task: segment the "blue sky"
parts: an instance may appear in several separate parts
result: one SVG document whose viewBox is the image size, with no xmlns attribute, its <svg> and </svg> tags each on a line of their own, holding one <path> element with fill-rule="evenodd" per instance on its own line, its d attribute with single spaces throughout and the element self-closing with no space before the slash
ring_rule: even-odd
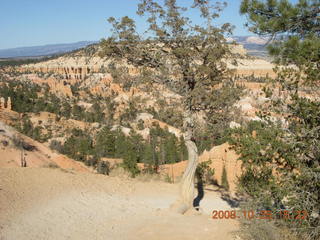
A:
<svg viewBox="0 0 320 240">
<path fill-rule="evenodd" d="M 110 16 L 120 17 L 126 15 L 134 17 L 138 0 L 1 0 L 0 15 L 0 49 L 60 43 L 67 43 L 88 40 L 99 40 L 104 37 L 108 36 L 110 28 L 106 20 Z M 227 0 L 228 5 L 218 22 L 220 24 L 225 22 L 229 22 L 236 26 L 234 35 L 247 35 L 251 34 L 244 28 L 245 17 L 239 15 L 239 10 L 240 0 Z M 142 28 L 145 25 L 143 19 L 136 17 L 138 27 Z M 189 0 L 180 0 L 184 2 Z"/>
</svg>

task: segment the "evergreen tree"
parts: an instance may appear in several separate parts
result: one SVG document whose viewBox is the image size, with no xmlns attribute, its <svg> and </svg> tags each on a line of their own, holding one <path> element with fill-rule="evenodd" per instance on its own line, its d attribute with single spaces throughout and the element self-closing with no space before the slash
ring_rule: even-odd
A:
<svg viewBox="0 0 320 240">
<path fill-rule="evenodd" d="M 214 97 L 219 90 L 216 86 L 223 82 L 228 80 L 227 76 L 228 70 L 226 64 L 221 60 L 228 56 L 229 50 L 224 35 L 231 32 L 231 24 L 225 24 L 220 28 L 214 26 L 213 21 L 218 17 L 224 6 L 218 3 L 214 6 L 210 0 L 204 1 L 195 1 L 189 9 L 196 10 L 205 24 L 200 25 L 193 22 L 186 15 L 188 8 L 179 6 L 176 0 L 157 1 L 149 0 L 141 0 L 138 6 L 138 15 L 147 17 L 149 38 L 145 40 L 137 33 L 134 21 L 127 16 L 118 21 L 112 17 L 108 20 L 113 26 L 113 36 L 102 41 L 102 55 L 128 61 L 128 63 L 143 69 L 152 68 L 153 72 L 151 81 L 165 84 L 183 97 L 184 117 L 183 121 L 186 145 L 189 153 L 189 163 L 182 179 L 181 190 L 181 198 L 179 202 L 181 212 L 187 211 L 193 205 L 194 178 L 197 165 L 198 151 L 194 141 L 194 129 L 197 123 L 195 119 L 198 112 L 208 113 L 209 117 L 221 109 L 214 104 Z"/>
<path fill-rule="evenodd" d="M 236 130 L 234 145 L 239 153 L 246 167 L 243 175 L 240 180 L 245 187 L 245 191 L 252 196 L 256 204 L 261 208 L 268 207 L 272 209 L 284 207 L 296 210 L 304 209 L 310 214 L 308 218 L 302 219 L 299 223 L 291 221 L 286 222 L 293 231 L 297 231 L 306 239 L 319 239 L 320 235 L 320 173 L 319 168 L 320 164 L 319 151 L 320 140 L 319 135 L 320 119 L 319 115 L 320 109 L 319 94 L 317 89 L 320 85 L 320 56 L 319 52 L 320 46 L 320 20 L 319 16 L 320 2 L 316 0 L 300 0 L 295 3 L 284 0 L 270 0 L 266 1 L 254 0 L 243 0 L 240 11 L 247 16 L 249 29 L 255 33 L 269 36 L 273 40 L 268 47 L 270 54 L 275 57 L 275 62 L 279 65 L 276 70 L 278 74 L 275 82 L 280 87 L 279 98 L 272 102 L 270 111 L 281 113 L 285 118 L 287 126 L 285 128 L 279 124 L 273 123 L 268 114 L 259 116 L 265 119 L 264 123 L 255 124 L 251 123 L 248 127 Z M 258 132 L 256 138 L 250 137 L 253 129 Z M 305 89 L 308 89 L 309 99 L 302 94 Z M 265 91 L 268 97 L 273 89 L 266 88 Z"/>
<path fill-rule="evenodd" d="M 150 173 L 156 173 L 156 168 L 157 170 L 156 163 L 156 162 L 154 158 L 154 150 L 151 144 L 146 144 L 143 155 L 142 160 L 143 163 L 146 164 L 147 168 L 147 171 Z"/>
<path fill-rule="evenodd" d="M 179 140 L 178 148 L 179 156 L 179 161 L 183 161 L 188 159 L 188 153 L 184 140 L 183 136 L 181 136 Z"/>
<path fill-rule="evenodd" d="M 247 25 L 251 31 L 260 35 L 266 35 L 271 37 L 274 41 L 269 46 L 269 51 L 276 59 L 276 63 L 287 66 L 288 72 L 282 72 L 282 77 L 286 77 L 286 83 L 292 85 L 289 87 L 297 88 L 301 84 L 318 84 L 320 77 L 319 69 L 320 63 L 319 46 L 320 48 L 319 28 L 320 24 L 319 13 L 320 4 L 318 0 L 299 0 L 296 4 L 292 3 L 287 0 L 274 0 L 265 2 L 260 0 L 243 0 L 241 4 L 240 12 L 248 17 L 248 21 Z M 297 71 L 304 72 L 307 76 L 297 75 L 293 75 L 294 68 L 292 68 L 292 64 L 298 67 Z"/>
<path fill-rule="evenodd" d="M 109 127 L 104 127 L 104 128 L 100 130 L 100 131 L 97 135 L 96 139 L 95 150 L 96 154 L 100 157 L 108 157 L 112 158 L 115 157 L 116 152 L 116 148 L 115 143 L 116 139 L 115 135 L 111 130 Z"/>
<path fill-rule="evenodd" d="M 131 174 L 132 177 L 135 177 L 139 172 L 139 170 L 137 164 L 139 160 L 139 157 L 134 146 L 132 142 L 128 141 L 127 143 L 127 147 L 126 152 L 124 155 L 123 162 L 123 167 L 128 170 Z"/>
<path fill-rule="evenodd" d="M 87 134 L 81 130 L 79 129 L 73 129 L 71 133 L 71 135 L 66 141 L 63 146 L 63 153 L 74 159 L 78 161 L 87 162 L 88 156 L 93 154 L 93 142 L 89 134 Z"/>
<path fill-rule="evenodd" d="M 142 156 L 143 158 L 144 150 L 144 140 L 141 135 L 137 134 L 134 130 L 131 130 L 130 135 L 128 139 L 128 140 L 131 144 L 132 147 L 136 154 L 137 162 L 141 162 Z"/>
<path fill-rule="evenodd" d="M 70 136 L 65 142 L 63 146 L 63 148 L 62 153 L 65 154 L 70 157 L 74 159 L 78 158 L 77 157 L 76 143 L 76 139 L 75 136 Z"/>
<path fill-rule="evenodd" d="M 73 104 L 72 111 L 72 117 L 73 115 L 74 119 L 79 120 L 81 120 L 85 118 L 84 113 L 85 113 L 85 109 L 80 106 L 79 106 L 75 104 L 74 106 Z"/>
<path fill-rule="evenodd" d="M 92 117 L 91 123 L 92 122 L 102 122 L 104 120 L 105 116 L 101 107 L 98 103 L 99 102 L 95 102 L 92 106 L 92 113 L 90 113 Z"/>
<path fill-rule="evenodd" d="M 28 136 L 32 136 L 33 132 L 33 125 L 28 116 L 24 116 L 22 122 L 22 133 Z"/>
<path fill-rule="evenodd" d="M 118 158 L 123 158 L 126 152 L 127 146 L 127 142 L 126 137 L 123 133 L 120 128 L 116 130 L 115 147 L 115 157 Z"/>
<path fill-rule="evenodd" d="M 69 119 L 71 116 L 72 107 L 71 106 L 68 102 L 64 101 L 66 102 L 63 102 L 62 106 L 61 115 L 66 118 Z"/>
<path fill-rule="evenodd" d="M 109 162 L 103 161 L 98 161 L 97 166 L 97 172 L 101 174 L 108 175 L 109 175 L 110 171 L 110 166 Z"/>
<path fill-rule="evenodd" d="M 174 163 L 178 162 L 179 156 L 178 157 L 177 147 L 178 149 L 177 143 L 177 139 L 174 134 L 170 134 L 166 137 L 164 145 L 165 155 L 165 163 Z"/>
<path fill-rule="evenodd" d="M 158 172 L 159 164 L 159 157 L 160 159 L 159 152 L 157 151 L 158 145 L 158 135 L 157 137 L 156 133 L 153 128 L 150 131 L 150 144 L 152 155 L 152 160 L 153 168 L 155 172 Z"/>
<path fill-rule="evenodd" d="M 39 126 L 38 126 L 34 128 L 33 127 L 32 134 L 32 138 L 36 140 L 36 141 L 43 142 L 45 142 L 42 140 L 44 140 L 41 135 L 42 135 L 41 130 L 43 129 Z"/>
</svg>

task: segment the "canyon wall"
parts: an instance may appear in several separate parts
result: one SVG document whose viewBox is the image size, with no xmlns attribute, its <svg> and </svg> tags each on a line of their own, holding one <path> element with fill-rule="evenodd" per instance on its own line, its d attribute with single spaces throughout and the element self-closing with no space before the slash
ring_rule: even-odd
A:
<svg viewBox="0 0 320 240">
<path fill-rule="evenodd" d="M 87 75 L 91 73 L 95 73 L 99 72 L 100 68 L 100 66 L 66 66 L 62 67 L 42 66 L 24 66 L 17 68 L 17 70 L 22 73 L 30 72 L 31 73 L 38 73 L 36 72 L 44 73 L 50 73 L 59 74 L 64 77 L 62 78 L 69 79 L 84 79 Z"/>
</svg>

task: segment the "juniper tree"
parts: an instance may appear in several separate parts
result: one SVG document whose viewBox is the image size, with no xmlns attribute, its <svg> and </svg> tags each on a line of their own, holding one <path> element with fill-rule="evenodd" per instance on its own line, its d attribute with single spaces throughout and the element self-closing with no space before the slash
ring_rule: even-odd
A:
<svg viewBox="0 0 320 240">
<path fill-rule="evenodd" d="M 229 50 L 224 35 L 230 33 L 233 27 L 229 24 L 224 24 L 220 27 L 214 26 L 214 22 L 227 3 L 218 2 L 214 4 L 209 0 L 193 0 L 188 7 L 182 7 L 178 5 L 176 0 L 155 1 L 151 0 L 141 0 L 138 6 L 137 14 L 146 18 L 148 25 L 146 32 L 142 35 L 137 32 L 134 20 L 128 17 L 124 17 L 118 20 L 112 17 L 107 20 L 112 24 L 112 36 L 102 41 L 102 55 L 123 61 L 138 68 L 142 72 L 151 71 L 148 81 L 165 84 L 173 91 L 183 96 L 183 107 L 184 111 L 183 122 L 183 128 L 185 143 L 188 150 L 188 165 L 184 173 L 181 183 L 181 192 L 177 207 L 182 214 L 192 207 L 194 195 L 194 176 L 198 161 L 198 150 L 195 142 L 194 131 L 197 126 L 196 116 L 201 112 L 210 116 L 222 110 L 215 97 L 220 90 L 219 86 L 227 80 L 228 69 L 223 59 L 228 56 Z M 202 22 L 198 24 L 186 16 L 187 11 L 194 11 L 200 14 Z"/>
</svg>

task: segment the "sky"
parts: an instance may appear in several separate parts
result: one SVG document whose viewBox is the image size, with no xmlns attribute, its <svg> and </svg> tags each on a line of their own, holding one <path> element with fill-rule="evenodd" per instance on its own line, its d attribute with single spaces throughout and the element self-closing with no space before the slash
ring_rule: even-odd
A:
<svg viewBox="0 0 320 240">
<path fill-rule="evenodd" d="M 142 29 L 145 24 L 145 20 L 135 16 L 138 0 L 1 0 L 0 15 L 0 49 L 62 43 L 69 43 L 81 41 L 96 41 L 108 36 L 110 33 L 107 18 L 113 16 L 117 18 L 127 15 L 136 19 L 138 29 Z M 235 26 L 234 35 L 241 36 L 252 34 L 243 26 L 247 19 L 243 16 L 240 16 L 239 12 L 240 0 L 227 0 L 228 6 L 224 11 L 217 23 L 218 24 L 229 22 Z M 191 0 L 179 0 L 184 2 Z"/>
</svg>

